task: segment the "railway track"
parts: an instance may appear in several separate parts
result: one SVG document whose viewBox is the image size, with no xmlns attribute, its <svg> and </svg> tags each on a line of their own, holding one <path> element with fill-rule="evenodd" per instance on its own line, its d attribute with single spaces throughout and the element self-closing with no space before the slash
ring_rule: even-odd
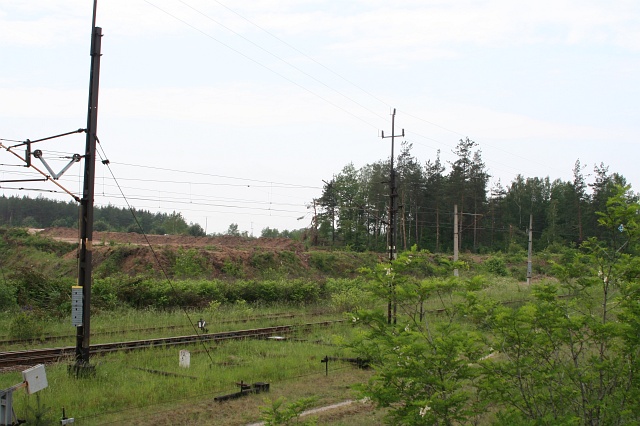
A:
<svg viewBox="0 0 640 426">
<path fill-rule="evenodd" d="M 143 332 L 145 333 L 157 331 L 172 330 L 188 328 L 193 328 L 189 323 L 182 325 L 178 325 L 157 327 L 139 328 L 132 329 L 110 330 L 93 333 L 92 336 L 99 336 L 112 335 Z M 283 313 L 279 314 L 273 314 L 261 315 L 249 318 L 236 319 L 220 321 L 215 321 L 218 324 L 244 323 L 253 321 L 264 320 L 291 319 L 303 315 L 290 313 Z M 76 334 L 67 334 L 63 335 L 48 335 L 38 339 L 39 342 L 49 342 L 59 340 L 75 338 Z M 32 342 L 32 339 L 4 339 L 0 341 L 0 346 Z M 314 316 L 315 314 L 305 316 Z M 319 315 L 325 314 L 321 312 Z"/>
<path fill-rule="evenodd" d="M 283 334 L 289 334 L 296 331 L 303 331 L 318 327 L 324 327 L 343 322 L 346 320 L 335 320 L 293 325 L 286 325 L 262 328 L 182 336 L 110 343 L 90 345 L 90 355 L 95 356 L 112 352 L 136 350 L 152 348 L 192 344 L 198 342 L 213 342 L 236 339 L 263 338 Z M 68 346 L 64 347 L 16 351 L 0 352 L 0 369 L 17 365 L 30 365 L 42 363 L 50 363 L 69 360 L 75 356 L 75 346 Z"/>
</svg>

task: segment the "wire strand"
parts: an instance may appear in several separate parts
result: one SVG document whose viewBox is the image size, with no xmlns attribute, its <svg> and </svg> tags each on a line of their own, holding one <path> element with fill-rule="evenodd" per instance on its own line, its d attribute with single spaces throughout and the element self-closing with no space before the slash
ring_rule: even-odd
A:
<svg viewBox="0 0 640 426">
<path fill-rule="evenodd" d="M 129 203 L 123 191 L 121 189 L 121 194 L 127 205 L 129 210 L 131 213 L 147 244 L 152 253 L 154 258 L 166 281 L 170 286 L 175 295 L 177 294 L 177 290 L 162 264 L 156 251 L 151 244 L 145 231 L 138 219 L 134 210 Z M 213 364 L 213 359 L 202 338 L 202 332 L 197 327 L 186 309 L 181 306 L 181 308 L 195 332 L 198 337 L 199 335 L 199 341 L 210 360 Z M 107 167 L 113 178 L 114 182 L 120 187 L 108 161 L 105 163 L 104 159 L 98 150 L 96 151 Z M 98 139 L 96 134 L 96 139 L 101 146 L 102 153 L 105 153 L 104 148 Z"/>
</svg>

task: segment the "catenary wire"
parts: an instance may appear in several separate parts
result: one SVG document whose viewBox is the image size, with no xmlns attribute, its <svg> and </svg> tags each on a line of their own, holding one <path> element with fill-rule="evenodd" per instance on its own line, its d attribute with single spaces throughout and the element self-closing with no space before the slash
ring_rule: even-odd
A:
<svg viewBox="0 0 640 426">
<path fill-rule="evenodd" d="M 262 31 L 295 51 L 330 72 L 349 84 L 378 101 L 390 109 L 391 107 L 387 102 L 379 98 L 355 83 L 349 80 L 340 74 L 305 53 L 267 30 L 239 13 L 235 10 L 217 0 L 215 2 Z"/>
<path fill-rule="evenodd" d="M 385 117 L 373 111 L 372 110 L 346 95 L 340 91 L 330 86 L 319 79 L 308 73 L 295 65 L 272 52 L 266 49 L 220 22 L 198 9 L 182 0 L 180 0 L 181 3 L 208 19 L 236 35 L 237 36 L 248 42 L 265 52 L 271 55 L 282 62 L 288 65 L 297 71 L 310 78 L 330 90 L 336 93 L 372 114 L 384 120 L 385 120 Z"/>
<path fill-rule="evenodd" d="M 284 79 L 292 84 L 316 97 L 330 105 L 338 109 L 373 128 L 377 128 L 378 127 L 372 124 L 348 110 L 340 106 L 310 89 L 298 83 L 279 72 L 258 61 L 217 39 L 209 34 L 186 21 L 180 18 L 151 2 L 148 0 L 144 0 L 145 2 L 171 17 L 181 22 L 196 31 L 213 40 L 248 60 L 262 67 Z"/>
<path fill-rule="evenodd" d="M 161 271 L 166 281 L 172 289 L 177 295 L 177 291 L 172 281 L 169 277 L 164 267 L 160 261 L 158 254 L 151 244 L 146 233 L 138 219 L 133 208 L 132 208 L 123 191 L 121 191 L 122 196 L 138 227 L 141 231 L 144 238 L 155 259 L 157 265 Z M 181 307 L 184 313 L 195 332 L 197 336 L 201 336 L 201 332 L 196 326 L 188 312 L 184 307 Z M 95 150 L 102 159 L 102 164 L 106 165 L 114 181 L 118 184 L 116 177 L 109 165 L 109 161 L 101 155 L 99 150 Z M 199 341 L 210 360 L 213 364 L 213 359 L 203 340 L 199 338 Z M 100 149 L 104 155 L 104 149 L 96 134 L 95 139 L 101 147 Z"/>
</svg>

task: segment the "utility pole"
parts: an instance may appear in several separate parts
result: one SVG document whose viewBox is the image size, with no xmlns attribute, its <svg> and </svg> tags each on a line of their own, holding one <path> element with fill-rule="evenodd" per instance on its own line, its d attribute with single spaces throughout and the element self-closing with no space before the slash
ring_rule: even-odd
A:
<svg viewBox="0 0 640 426">
<path fill-rule="evenodd" d="M 532 276 L 532 245 L 533 235 L 532 228 L 533 220 L 533 216 L 531 213 L 530 215 L 529 231 L 528 252 L 527 277 L 527 284 L 529 285 L 531 284 Z"/>
<path fill-rule="evenodd" d="M 403 128 L 401 135 L 395 135 L 395 117 L 396 111 L 394 107 L 392 114 L 392 130 L 390 136 L 385 136 L 383 130 L 381 133 L 381 138 L 391 138 L 390 178 L 389 228 L 388 229 L 388 243 L 389 259 L 390 265 L 397 257 L 396 245 L 397 235 L 397 224 L 396 217 L 398 209 L 397 202 L 398 197 L 396 184 L 394 164 L 394 145 L 395 137 L 405 137 Z M 392 298 L 393 300 L 393 322 L 396 323 L 397 304 L 395 302 L 395 289 L 392 283 L 391 293 L 393 296 L 389 298 L 388 307 L 388 323 L 390 324 L 392 320 Z"/>
<path fill-rule="evenodd" d="M 93 10 L 91 47 L 90 51 L 91 61 L 87 125 L 86 129 L 85 168 L 84 172 L 83 195 L 81 200 L 80 229 L 80 246 L 78 280 L 78 287 L 82 287 L 82 324 L 77 326 L 76 341 L 76 363 L 74 367 L 76 375 L 83 375 L 90 372 L 94 369 L 89 365 L 90 347 L 90 307 L 91 295 L 93 218 L 95 171 L 96 144 L 99 80 L 102 29 L 96 26 L 96 16 L 97 0 L 94 0 Z"/>
<path fill-rule="evenodd" d="M 458 262 L 459 250 L 459 242 L 458 215 L 457 204 L 455 204 L 454 207 L 454 256 L 453 258 L 454 262 Z M 459 272 L 456 267 L 454 270 L 454 276 L 459 276 Z"/>
</svg>

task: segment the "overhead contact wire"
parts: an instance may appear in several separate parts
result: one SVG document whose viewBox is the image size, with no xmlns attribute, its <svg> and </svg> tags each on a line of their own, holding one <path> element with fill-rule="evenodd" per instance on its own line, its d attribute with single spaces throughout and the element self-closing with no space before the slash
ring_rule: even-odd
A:
<svg viewBox="0 0 640 426">
<path fill-rule="evenodd" d="M 153 255 L 155 260 L 167 282 L 171 287 L 174 293 L 177 294 L 177 291 L 171 279 L 169 278 L 167 273 L 160 261 L 157 253 L 151 244 L 145 231 L 138 219 L 133 208 L 132 208 L 120 186 L 110 166 L 108 159 L 104 158 L 100 152 L 96 151 L 102 160 L 102 164 L 106 166 L 119 189 L 125 202 L 144 238 Z M 201 334 L 185 308 L 181 307 L 193 329 L 199 337 L 201 336 Z M 213 363 L 212 357 L 202 338 L 199 338 L 199 341 L 210 360 Z M 96 135 L 96 141 L 101 145 L 101 143 Z M 103 154 L 105 154 L 103 146 L 101 149 Z"/>
<path fill-rule="evenodd" d="M 377 129 L 377 127 L 351 112 L 308 88 L 300 84 L 271 68 L 263 64 L 238 50 L 226 44 L 200 29 L 184 20 L 176 16 L 156 5 L 152 3 L 148 0 L 144 0 L 145 2 L 161 11 L 171 17 L 181 22 L 196 31 L 213 40 L 250 61 L 277 75 L 290 83 L 320 99 L 330 105 L 338 109 L 360 121 L 372 127 Z"/>
</svg>

